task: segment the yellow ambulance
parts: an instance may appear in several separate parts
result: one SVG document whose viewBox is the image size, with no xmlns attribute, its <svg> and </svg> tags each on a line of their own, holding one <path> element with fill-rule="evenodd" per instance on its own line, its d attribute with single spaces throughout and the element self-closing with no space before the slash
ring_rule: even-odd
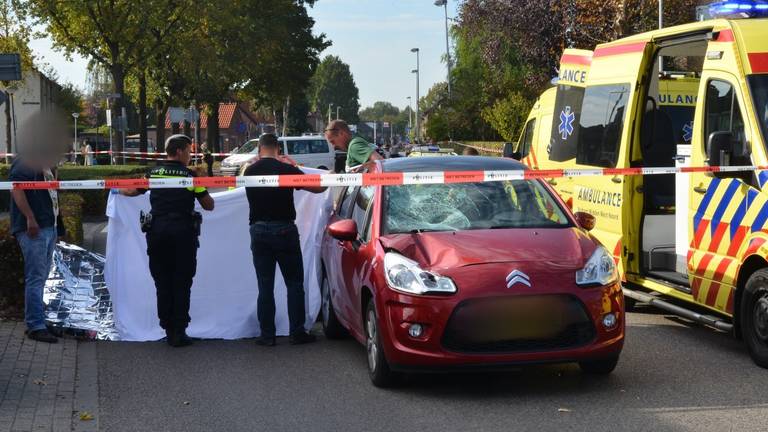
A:
<svg viewBox="0 0 768 432">
<path fill-rule="evenodd" d="M 768 165 L 768 19 L 731 17 L 677 26 L 641 34 L 597 46 L 588 63 L 581 104 L 559 104 L 561 94 L 575 86 L 558 84 L 548 151 L 526 161 L 538 169 L 577 168 L 605 168 L 617 175 L 549 179 L 557 183 L 569 184 L 562 196 L 577 211 L 588 212 L 598 218 L 593 233 L 613 252 L 621 270 L 628 300 L 644 301 L 743 338 L 755 363 L 768 368 L 768 171 L 728 171 L 728 167 Z M 709 9 L 733 15 L 768 15 L 768 4 L 758 1 L 719 2 Z M 706 166 L 724 167 L 723 171 L 652 175 L 621 175 L 619 169 L 650 167 L 702 167 Z M 529 146 L 539 151 L 541 142 Z"/>
</svg>

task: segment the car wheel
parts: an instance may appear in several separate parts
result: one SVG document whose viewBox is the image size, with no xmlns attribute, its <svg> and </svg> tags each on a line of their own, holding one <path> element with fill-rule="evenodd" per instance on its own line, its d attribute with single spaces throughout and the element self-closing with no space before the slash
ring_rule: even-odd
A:
<svg viewBox="0 0 768 432">
<path fill-rule="evenodd" d="M 582 371 L 589 374 L 604 375 L 610 374 L 616 367 L 620 356 L 616 355 L 600 359 L 579 362 L 579 365 Z"/>
<path fill-rule="evenodd" d="M 370 300 L 366 309 L 365 329 L 366 337 L 367 363 L 368 361 L 369 376 L 373 384 L 378 387 L 389 387 L 396 383 L 396 374 L 392 372 L 386 359 L 383 350 L 375 308 L 373 300 Z"/>
<path fill-rule="evenodd" d="M 741 300 L 740 321 L 742 329 L 742 334 L 752 358 L 757 365 L 764 368 L 768 368 L 768 269 L 762 269 L 752 274 L 746 284 Z"/>
<path fill-rule="evenodd" d="M 338 339 L 343 337 L 346 335 L 346 331 L 341 324 L 338 319 L 333 306 L 329 282 L 327 277 L 324 273 L 321 285 L 321 310 L 322 324 L 325 336 L 329 339 Z"/>
</svg>

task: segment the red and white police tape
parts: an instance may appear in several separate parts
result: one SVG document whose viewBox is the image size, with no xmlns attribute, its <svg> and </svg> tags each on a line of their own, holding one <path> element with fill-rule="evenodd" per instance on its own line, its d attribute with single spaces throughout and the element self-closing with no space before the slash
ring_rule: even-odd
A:
<svg viewBox="0 0 768 432">
<path fill-rule="evenodd" d="M 438 184 L 487 182 L 530 179 L 543 179 L 569 177 L 655 175 L 685 173 L 716 172 L 730 172 L 768 170 L 768 166 L 745 166 L 713 167 L 696 167 L 625 168 L 621 169 L 604 168 L 592 169 L 467 171 L 413 172 L 285 175 L 263 176 L 171 178 L 153 179 L 120 179 L 20 182 L 0 182 L 0 190 L 25 189 L 47 189 L 70 190 L 93 189 L 123 189 L 144 188 L 148 189 L 202 187 L 219 188 L 236 187 L 319 187 L 385 185 Z"/>
</svg>

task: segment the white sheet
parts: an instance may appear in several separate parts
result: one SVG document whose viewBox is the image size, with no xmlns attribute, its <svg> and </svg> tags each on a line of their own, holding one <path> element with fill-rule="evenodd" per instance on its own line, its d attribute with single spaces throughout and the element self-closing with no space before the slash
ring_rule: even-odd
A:
<svg viewBox="0 0 768 432">
<path fill-rule="evenodd" d="M 248 228 L 248 206 L 244 187 L 214 194 L 215 211 L 209 212 L 198 209 L 203 215 L 197 271 L 191 291 L 190 323 L 188 334 L 192 337 L 233 339 L 259 336 L 260 331 L 257 316 L 258 287 L 250 249 L 250 238 Z M 155 287 L 149 271 L 145 237 L 139 227 L 139 211 L 149 211 L 149 193 L 138 197 L 110 195 L 107 211 L 109 219 L 105 276 L 112 297 L 116 326 L 122 340 L 135 341 L 158 340 L 165 336 L 157 317 Z M 301 239 L 305 271 L 306 329 L 312 328 L 320 308 L 319 269 L 320 240 L 332 205 L 330 189 L 320 195 L 302 191 L 295 192 L 297 223 Z M 289 330 L 285 285 L 278 267 L 275 280 L 276 316 L 277 335 L 287 335 Z"/>
</svg>

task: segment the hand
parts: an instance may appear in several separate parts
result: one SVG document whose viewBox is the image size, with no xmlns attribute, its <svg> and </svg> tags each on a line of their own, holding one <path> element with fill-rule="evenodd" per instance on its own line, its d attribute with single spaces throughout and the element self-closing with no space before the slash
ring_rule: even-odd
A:
<svg viewBox="0 0 768 432">
<path fill-rule="evenodd" d="M 34 217 L 30 218 L 27 218 L 27 234 L 31 239 L 37 238 L 38 234 L 39 234 L 40 228 Z"/>
<path fill-rule="evenodd" d="M 286 155 L 281 155 L 277 157 L 281 162 L 295 166 L 298 166 L 297 162 L 288 156 Z"/>
<path fill-rule="evenodd" d="M 193 169 L 193 171 L 197 177 L 207 177 L 207 171 L 204 167 L 200 166 L 195 166 Z"/>
</svg>

